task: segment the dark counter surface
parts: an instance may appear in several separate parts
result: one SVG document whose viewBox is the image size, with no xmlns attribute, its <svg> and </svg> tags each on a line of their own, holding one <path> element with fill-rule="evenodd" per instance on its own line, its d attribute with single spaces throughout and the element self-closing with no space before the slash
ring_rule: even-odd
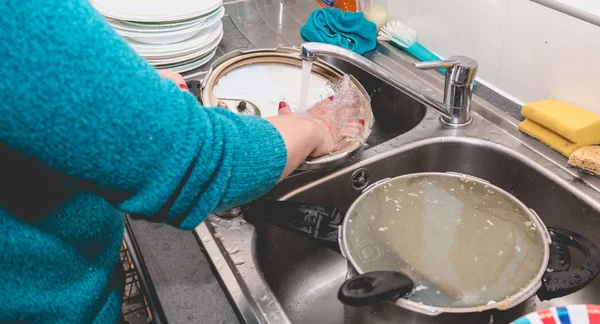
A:
<svg viewBox="0 0 600 324">
<path fill-rule="evenodd" d="M 144 220 L 130 220 L 129 225 L 131 238 L 137 250 L 147 276 L 144 280 L 152 294 L 152 306 L 158 311 L 160 322 L 173 323 L 183 323 L 230 324 L 239 323 L 238 318 L 231 305 L 198 241 L 193 232 L 183 231 L 167 225 L 150 223 Z"/>
</svg>

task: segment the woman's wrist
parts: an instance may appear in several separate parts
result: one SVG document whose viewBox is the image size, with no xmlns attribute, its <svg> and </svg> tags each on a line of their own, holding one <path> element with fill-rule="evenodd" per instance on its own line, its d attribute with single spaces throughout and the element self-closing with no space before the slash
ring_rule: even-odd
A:
<svg viewBox="0 0 600 324">
<path fill-rule="evenodd" d="M 326 143 L 326 139 L 328 135 L 328 131 L 324 123 L 310 118 L 306 118 L 312 126 L 311 134 L 314 134 L 314 140 L 315 146 L 311 152 L 310 151 L 310 156 L 317 156 L 324 155 L 320 153 L 325 150 Z"/>
<path fill-rule="evenodd" d="M 325 125 L 320 121 L 309 117 L 304 115 L 296 114 L 290 114 L 296 119 L 295 123 L 301 128 L 304 129 L 305 132 L 310 135 L 310 139 L 311 147 L 310 156 L 314 156 L 319 150 L 323 145 L 325 136 L 327 135 L 327 130 Z"/>
<path fill-rule="evenodd" d="M 296 168 L 309 156 L 318 151 L 322 144 L 321 135 L 321 131 L 315 122 L 303 117 L 292 114 L 269 117 L 267 119 L 279 132 L 285 142 L 288 153 L 288 162 L 283 177 L 284 177 Z"/>
</svg>

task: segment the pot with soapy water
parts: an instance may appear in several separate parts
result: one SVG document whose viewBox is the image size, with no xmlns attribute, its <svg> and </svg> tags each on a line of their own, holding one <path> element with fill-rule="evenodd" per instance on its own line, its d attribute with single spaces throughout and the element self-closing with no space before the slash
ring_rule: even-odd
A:
<svg viewBox="0 0 600 324">
<path fill-rule="evenodd" d="M 600 252 L 592 242 L 567 229 L 547 228 L 535 212 L 504 190 L 484 180 L 459 173 L 433 173 L 410 174 L 379 181 L 366 188 L 344 214 L 338 207 L 324 207 L 286 201 L 258 202 L 245 206 L 242 211 L 243 218 L 252 223 L 268 223 L 321 242 L 325 246 L 341 253 L 348 261 L 347 281 L 340 287 L 338 298 L 345 305 L 346 323 L 397 323 L 400 318 L 405 323 L 489 323 L 491 318 L 517 318 L 525 312 L 524 305 L 530 304 L 535 297 L 545 300 L 566 296 L 583 288 L 593 280 L 600 271 Z M 587 257 L 583 267 L 571 269 L 569 247 L 579 250 Z"/>
</svg>

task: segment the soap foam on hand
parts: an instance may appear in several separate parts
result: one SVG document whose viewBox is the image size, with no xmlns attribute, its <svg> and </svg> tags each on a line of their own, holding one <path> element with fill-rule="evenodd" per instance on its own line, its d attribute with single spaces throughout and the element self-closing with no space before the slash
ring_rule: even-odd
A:
<svg viewBox="0 0 600 324">
<path fill-rule="evenodd" d="M 361 95 L 358 89 L 356 88 L 348 75 L 344 75 L 343 77 L 333 81 L 331 85 L 334 94 L 333 99 L 324 109 L 324 114 L 330 125 L 338 126 L 333 131 L 340 135 L 343 139 L 332 149 L 335 151 L 353 144 L 362 139 L 363 129 L 360 132 L 356 125 L 358 120 L 362 119 L 362 106 Z M 306 113 L 310 114 L 310 110 Z"/>
<path fill-rule="evenodd" d="M 301 68 L 297 66 L 278 63 L 256 63 L 237 68 L 229 72 L 220 78 L 212 90 L 213 102 L 217 102 L 218 98 L 241 99 L 249 101 L 256 105 L 261 112 L 261 117 L 265 118 L 278 115 L 279 101 L 285 101 L 294 112 L 300 104 L 301 74 Z M 346 137 L 335 146 L 333 154 L 344 152 L 349 146 L 362 139 L 365 129 L 358 133 L 352 127 L 357 127 L 357 122 L 362 116 L 362 95 L 349 76 L 345 76 L 331 81 L 320 75 L 313 72 L 310 79 L 310 86 L 308 90 L 308 114 L 316 104 L 333 95 L 334 99 L 327 107 L 326 112 L 333 125 L 352 125 L 334 130 Z M 353 114 L 340 114 L 340 109 L 351 109 Z M 346 120 L 340 120 L 343 116 Z"/>
</svg>

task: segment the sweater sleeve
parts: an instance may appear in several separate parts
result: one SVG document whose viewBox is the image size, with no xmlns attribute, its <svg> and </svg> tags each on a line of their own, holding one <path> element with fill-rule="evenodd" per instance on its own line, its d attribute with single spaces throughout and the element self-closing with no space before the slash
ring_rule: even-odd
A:
<svg viewBox="0 0 600 324">
<path fill-rule="evenodd" d="M 0 140 L 10 148 L 35 158 L 45 167 L 57 171 L 75 184 L 94 192 L 118 194 L 117 206 L 125 212 L 145 215 L 155 221 L 163 221 L 188 229 L 193 228 L 215 209 L 229 207 L 256 198 L 271 189 L 280 177 L 286 164 L 286 148 L 281 136 L 270 123 L 258 117 L 240 116 L 221 109 L 201 107 L 191 94 L 180 91 L 177 85 L 163 78 L 120 38 L 86 0 L 7 0 L 0 3 L 0 72 Z"/>
</svg>

